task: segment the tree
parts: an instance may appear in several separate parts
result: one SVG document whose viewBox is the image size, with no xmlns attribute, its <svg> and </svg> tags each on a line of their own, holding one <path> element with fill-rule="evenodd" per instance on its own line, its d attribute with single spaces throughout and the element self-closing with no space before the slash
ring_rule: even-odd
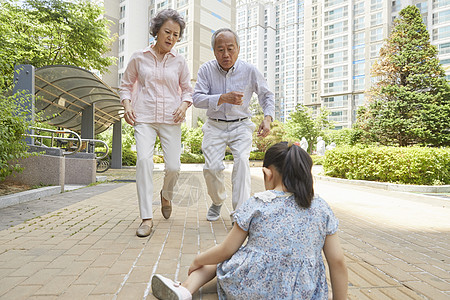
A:
<svg viewBox="0 0 450 300">
<path fill-rule="evenodd" d="M 14 66 L 18 64 L 31 64 L 37 67 L 56 64 L 63 64 L 76 66 L 92 70 L 93 69 L 103 72 L 114 62 L 116 58 L 104 56 L 110 50 L 110 46 L 114 38 L 110 38 L 110 32 L 108 28 L 110 21 L 103 17 L 103 8 L 89 0 L 76 0 L 72 1 L 56 0 L 26 0 L 22 1 L 12 0 L 1 0 L 0 5 L 0 71 L 0 90 L 4 90 L 12 84 Z"/>
<path fill-rule="evenodd" d="M 284 132 L 283 123 L 279 122 L 278 120 L 274 120 L 271 124 L 271 129 L 269 135 L 264 138 L 257 136 L 257 129 L 253 133 L 253 144 L 259 151 L 264 152 L 271 146 L 279 142 L 283 141 Z M 264 118 L 263 114 L 253 116 L 252 120 L 254 124 L 255 123 L 258 128 Z"/>
<path fill-rule="evenodd" d="M 320 108 L 318 115 L 314 117 L 312 109 L 306 107 L 301 104 L 298 104 L 294 112 L 290 113 L 290 119 L 285 123 L 286 137 L 295 141 L 300 141 L 304 136 L 308 143 L 308 152 L 312 153 L 316 143 L 318 136 L 324 135 L 324 131 L 333 127 L 331 123 L 328 120 L 329 111 L 325 109 Z"/>
<path fill-rule="evenodd" d="M 450 146 L 450 87 L 445 78 L 445 73 L 437 57 L 436 47 L 430 44 L 429 34 L 421 16 L 419 9 L 414 6 L 408 6 L 399 12 L 399 16 L 394 22 L 394 27 L 388 39 L 381 49 L 379 60 L 374 63 L 372 70 L 373 76 L 378 78 L 378 82 L 372 86 L 368 99 L 368 105 L 362 109 L 358 115 L 357 126 L 367 132 L 375 141 L 385 145 L 395 145 L 404 146 L 415 144 L 442 146 Z"/>
<path fill-rule="evenodd" d="M 0 175 L 0 181 L 3 181 L 7 176 L 12 174 L 14 171 L 19 172 L 23 169 L 18 162 L 19 159 L 27 157 L 31 155 L 26 153 L 27 147 L 23 135 L 27 130 L 30 122 L 27 116 L 29 113 L 29 108 L 25 108 L 25 104 L 21 102 L 19 94 L 12 96 L 5 96 L 0 93 Z"/>
<path fill-rule="evenodd" d="M 182 142 L 188 149 L 190 153 L 195 154 L 201 154 L 202 152 L 201 148 L 203 139 L 203 130 L 202 132 L 203 121 L 199 118 L 198 117 L 197 123 L 197 127 L 193 127 L 189 128 L 184 124 L 182 124 Z"/>
</svg>

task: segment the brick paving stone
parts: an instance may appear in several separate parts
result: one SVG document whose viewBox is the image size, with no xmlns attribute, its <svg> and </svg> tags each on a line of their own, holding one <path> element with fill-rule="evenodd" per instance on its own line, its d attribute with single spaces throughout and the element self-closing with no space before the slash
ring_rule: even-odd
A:
<svg viewBox="0 0 450 300">
<path fill-rule="evenodd" d="M 73 262 L 65 268 L 58 274 L 60 275 L 79 275 L 81 274 L 90 266 L 91 262 L 89 261 L 77 261 Z"/>
<path fill-rule="evenodd" d="M 2 279 L 0 287 L 0 296 L 1 296 L 6 293 L 11 289 L 13 288 L 28 278 L 26 277 L 15 277 L 11 276 Z"/>
<path fill-rule="evenodd" d="M 117 261 L 108 269 L 107 274 L 108 275 L 116 275 L 120 274 L 125 275 L 131 270 L 133 265 L 133 261 Z"/>
<path fill-rule="evenodd" d="M 450 291 L 450 282 L 447 280 L 432 275 L 428 273 L 422 272 L 418 273 L 413 273 L 414 277 L 415 277 L 420 281 L 421 281 L 425 282 L 441 291 Z"/>
<path fill-rule="evenodd" d="M 92 295 L 105 294 L 113 294 L 119 289 L 124 278 L 124 275 L 107 275 L 102 278 L 102 279 L 96 286 L 92 291 L 90 294 Z"/>
<path fill-rule="evenodd" d="M 142 299 L 143 296 L 147 288 L 147 283 L 126 283 L 117 295 L 117 300 L 141 299 Z M 150 295 L 151 297 L 146 298 L 148 299 L 157 299 Z"/>
<path fill-rule="evenodd" d="M 119 256 L 119 254 L 103 254 L 103 253 L 90 265 L 93 267 L 111 267 L 118 258 Z"/>
<path fill-rule="evenodd" d="M 28 263 L 15 270 L 14 272 L 9 273 L 9 276 L 26 276 L 28 277 L 45 267 L 49 265 L 47 262 L 38 262 L 32 261 Z"/>
<path fill-rule="evenodd" d="M 76 280 L 77 276 L 55 276 L 47 283 L 41 288 L 37 291 L 36 291 L 34 295 L 53 295 L 58 296 L 63 293 L 63 292 L 70 284 Z"/>
<path fill-rule="evenodd" d="M 23 283 L 25 285 L 43 285 L 50 281 L 58 275 L 61 271 L 61 269 L 49 269 L 45 268 L 41 270 L 40 270 L 27 278 Z"/>
<path fill-rule="evenodd" d="M 28 300 L 54 300 L 58 299 L 58 296 L 42 295 L 34 295 L 36 296 L 32 296 L 28 298 L 26 299 Z"/>
<path fill-rule="evenodd" d="M 86 299 L 91 292 L 96 286 L 94 285 L 78 285 L 72 284 L 67 288 L 63 294 L 58 297 L 58 299 L 68 300 L 79 299 Z"/>
<path fill-rule="evenodd" d="M 426 282 L 416 281 L 406 281 L 408 282 L 403 282 L 404 285 L 409 288 L 415 291 L 418 291 L 423 295 L 429 298 L 429 299 L 438 300 L 448 300 L 448 298 L 446 294 L 433 287 Z"/>
<path fill-rule="evenodd" d="M 10 300 L 11 299 L 18 300 L 22 300 L 29 299 L 29 297 L 33 295 L 37 290 L 41 288 L 41 285 L 17 285 L 8 292 L 2 296 L 0 294 L 0 299 Z"/>
<path fill-rule="evenodd" d="M 401 282 L 406 281 L 415 280 L 416 276 L 415 278 L 411 273 L 412 272 L 407 272 L 396 266 L 392 264 L 385 264 L 383 265 L 377 265 L 376 267 L 385 273 L 392 277 Z"/>
<path fill-rule="evenodd" d="M 149 282 L 153 272 L 162 273 L 175 280 L 185 280 L 190 263 L 197 253 L 223 241 L 231 227 L 230 213 L 232 209 L 230 199 L 225 202 L 218 222 L 206 222 L 206 213 L 211 203 L 207 194 L 202 172 L 181 172 L 179 180 L 178 191 L 173 201 L 173 214 L 169 220 L 163 219 L 160 212 L 159 189 L 154 190 L 154 232 L 148 238 L 136 238 L 135 232 L 140 223 L 137 204 L 136 188 L 134 183 L 116 185 L 98 186 L 99 192 L 93 187 L 78 190 L 76 195 L 82 200 L 72 202 L 10 227 L 3 222 L 2 212 L 11 213 L 12 209 L 0 211 L 0 299 L 18 299 L 24 295 L 30 299 L 51 299 L 53 294 L 65 299 L 72 299 L 77 296 L 84 299 L 142 299 L 146 292 L 148 299 L 152 299 Z M 450 296 L 448 275 L 450 271 L 449 262 L 450 225 L 446 205 L 438 206 L 440 200 L 410 200 L 406 194 L 320 182 L 316 180 L 316 191 L 326 199 L 340 220 L 340 236 L 349 268 L 349 299 L 439 299 Z M 215 279 L 198 293 L 194 295 L 194 299 L 217 299 Z M 253 177 L 252 192 L 263 191 L 263 183 L 259 174 Z M 162 186 L 162 172 L 155 172 L 155 186 Z M 226 172 L 226 192 L 231 195 L 230 174 Z M 61 201 L 66 197 L 74 198 L 73 193 L 60 194 Z M 419 216 L 424 212 L 430 214 L 431 218 Z M 411 218 L 421 220 L 412 223 Z M 388 210 L 382 207 L 389 203 Z M 19 287 L 25 287 L 20 294 Z M 350 193 L 355 196 L 346 197 Z"/>
<path fill-rule="evenodd" d="M 108 268 L 103 267 L 101 268 L 89 268 L 84 271 L 78 278 L 75 282 L 75 284 L 98 284 L 103 277 L 103 275 L 107 272 Z"/>
<path fill-rule="evenodd" d="M 447 282 L 450 278 L 450 272 L 436 266 L 429 264 L 417 264 L 416 267 L 425 271 L 439 278 L 443 279 L 447 279 Z"/>
<path fill-rule="evenodd" d="M 132 283 L 140 283 L 148 281 L 151 277 L 151 268 L 147 267 L 141 267 L 137 266 L 133 268 L 127 282 Z"/>
</svg>

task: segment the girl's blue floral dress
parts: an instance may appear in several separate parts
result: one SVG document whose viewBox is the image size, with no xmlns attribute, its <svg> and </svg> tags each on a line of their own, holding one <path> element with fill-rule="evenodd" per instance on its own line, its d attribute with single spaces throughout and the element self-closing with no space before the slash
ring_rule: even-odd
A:
<svg viewBox="0 0 450 300">
<path fill-rule="evenodd" d="M 328 291 L 324 266 L 321 252 L 323 247 L 326 235 L 335 234 L 338 228 L 338 221 L 327 203 L 321 197 L 314 197 L 310 208 L 306 209 L 299 207 L 294 198 L 293 194 L 272 190 L 256 194 L 244 203 L 234 214 L 234 219 L 243 230 L 248 231 L 248 240 L 246 245 L 241 247 L 230 259 L 218 265 L 217 270 L 218 291 L 219 299 L 323 299 L 328 299 Z"/>
</svg>

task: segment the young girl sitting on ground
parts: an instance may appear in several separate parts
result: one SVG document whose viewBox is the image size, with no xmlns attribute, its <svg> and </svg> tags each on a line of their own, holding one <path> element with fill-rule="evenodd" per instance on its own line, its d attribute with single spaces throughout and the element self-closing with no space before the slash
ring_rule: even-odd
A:
<svg viewBox="0 0 450 300">
<path fill-rule="evenodd" d="M 267 150 L 263 164 L 264 180 L 266 191 L 257 193 L 243 204 L 234 214 L 235 223 L 224 242 L 198 255 L 190 266 L 187 280 L 180 285 L 160 275 L 152 276 L 152 293 L 159 299 L 192 299 L 192 294 L 217 275 L 219 299 L 328 299 L 328 290 L 324 265 L 321 253 L 323 249 L 329 267 L 333 300 L 346 299 L 348 282 L 347 269 L 337 233 L 338 222 L 328 204 L 321 198 L 314 195 L 311 157 L 300 147 L 282 141 Z M 247 245 L 242 245 L 248 236 Z"/>
</svg>

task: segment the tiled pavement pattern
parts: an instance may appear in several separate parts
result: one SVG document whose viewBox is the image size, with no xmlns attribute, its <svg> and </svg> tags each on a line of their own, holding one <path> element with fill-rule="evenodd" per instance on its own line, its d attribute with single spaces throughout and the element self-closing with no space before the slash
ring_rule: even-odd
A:
<svg viewBox="0 0 450 300">
<path fill-rule="evenodd" d="M 153 273 L 160 273 L 179 280 L 186 278 L 187 269 L 195 254 L 222 241 L 231 227 L 230 217 L 231 201 L 227 201 L 226 206 L 222 211 L 222 218 L 215 222 L 206 222 L 205 215 L 210 203 L 201 172 L 183 171 L 180 176 L 178 193 L 174 201 L 174 212 L 168 221 L 161 217 L 158 194 L 159 190 L 155 188 L 154 217 L 154 233 L 148 238 L 137 238 L 134 233 L 139 223 L 135 183 L 103 184 L 53 196 L 58 205 L 45 212 L 46 199 L 0 210 L 0 226 L 14 225 L 8 228 L 0 227 L 0 299 L 153 299 L 149 283 Z M 321 181 L 316 181 L 315 190 L 328 201 L 340 220 L 340 234 L 349 269 L 349 299 L 450 299 L 450 251 L 449 247 L 450 217 L 448 200 L 395 192 L 391 192 Z M 214 280 L 195 295 L 194 299 L 217 299 Z M 22 217 L 32 215 L 33 211 L 37 216 L 24 221 L 11 221 L 11 214 L 24 211 Z M 262 177 L 254 177 L 252 185 L 253 192 L 263 191 Z M 162 172 L 155 172 L 156 187 L 161 187 Z M 231 186 L 227 185 L 229 196 Z"/>
</svg>

